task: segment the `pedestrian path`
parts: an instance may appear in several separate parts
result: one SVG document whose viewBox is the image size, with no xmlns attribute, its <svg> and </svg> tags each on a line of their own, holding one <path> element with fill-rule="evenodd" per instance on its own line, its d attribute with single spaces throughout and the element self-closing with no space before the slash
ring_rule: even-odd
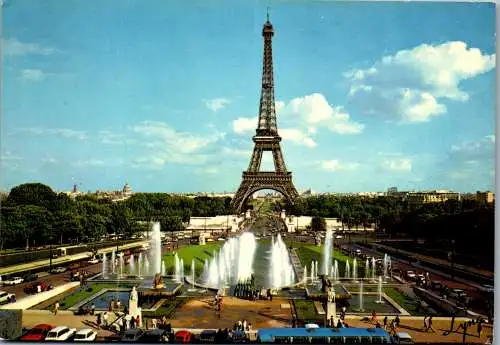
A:
<svg viewBox="0 0 500 345">
<path fill-rule="evenodd" d="M 297 281 L 303 281 L 304 277 L 304 269 L 296 252 L 296 248 L 293 248 L 290 252 L 290 256 L 291 262 L 295 272 L 295 276 L 297 277 Z"/>
<path fill-rule="evenodd" d="M 72 282 L 56 287 L 51 290 L 42 292 L 22 298 L 15 302 L 6 305 L 0 306 L 0 309 L 18 309 L 25 310 L 30 308 L 44 301 L 52 298 L 58 295 L 79 285 L 79 282 Z"/>
</svg>

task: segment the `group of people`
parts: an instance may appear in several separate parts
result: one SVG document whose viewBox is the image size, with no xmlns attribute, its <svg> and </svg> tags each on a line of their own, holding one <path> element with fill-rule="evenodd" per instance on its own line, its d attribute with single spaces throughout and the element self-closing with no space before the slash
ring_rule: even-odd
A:
<svg viewBox="0 0 500 345">
<path fill-rule="evenodd" d="M 214 299 L 214 305 L 216 309 L 217 312 L 221 312 L 223 308 L 223 297 L 221 295 L 217 294 Z"/>
<path fill-rule="evenodd" d="M 389 322 L 389 320 L 387 316 L 384 317 L 383 322 L 383 327 L 380 323 L 377 318 L 377 314 L 374 310 L 372 313 L 371 322 L 376 324 L 376 328 L 383 328 L 384 330 L 388 330 L 394 334 L 397 332 L 397 328 L 399 328 L 400 324 L 400 320 L 399 315 L 395 315 L 397 316 Z M 432 324 L 432 320 L 430 320 L 431 326 Z"/>
<path fill-rule="evenodd" d="M 123 332 L 129 329 L 133 329 L 138 327 L 141 325 L 141 321 L 139 315 L 135 317 L 129 314 L 125 314 L 120 316 L 116 321 L 112 323 L 115 327 L 117 331 Z M 109 318 L 109 312 L 105 311 L 104 313 L 100 313 L 96 314 L 96 321 L 98 328 L 108 329 L 111 324 Z"/>
<path fill-rule="evenodd" d="M 426 332 L 430 331 L 435 332 L 435 331 L 432 326 L 433 325 L 432 316 L 429 317 L 425 316 L 423 321 L 424 325 L 424 331 Z"/>
<path fill-rule="evenodd" d="M 80 306 L 78 310 L 78 315 L 94 315 L 95 313 L 95 305 L 93 302 L 90 306 L 84 305 Z"/>
</svg>

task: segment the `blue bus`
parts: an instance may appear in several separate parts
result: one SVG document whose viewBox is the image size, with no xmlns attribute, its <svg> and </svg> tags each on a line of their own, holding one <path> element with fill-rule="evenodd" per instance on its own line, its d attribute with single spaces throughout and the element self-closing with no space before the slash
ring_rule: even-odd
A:
<svg viewBox="0 0 500 345">
<path fill-rule="evenodd" d="M 314 344 L 385 344 L 392 343 L 390 335 L 383 328 L 264 328 L 257 331 L 257 342 L 262 343 L 268 343 L 291 344 L 299 343 Z"/>
</svg>

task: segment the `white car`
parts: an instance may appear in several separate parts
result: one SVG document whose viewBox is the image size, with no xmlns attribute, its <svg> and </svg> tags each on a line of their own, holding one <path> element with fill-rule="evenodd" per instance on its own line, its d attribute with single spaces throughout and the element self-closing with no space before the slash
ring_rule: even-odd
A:
<svg viewBox="0 0 500 345">
<path fill-rule="evenodd" d="M 68 269 L 65 267 L 56 267 L 58 268 L 54 268 L 52 271 L 52 273 L 62 273 L 66 271 Z"/>
<path fill-rule="evenodd" d="M 97 333 L 94 330 L 87 328 L 86 329 L 82 329 L 76 332 L 75 334 L 74 341 L 76 342 L 80 342 L 95 341 Z"/>
<path fill-rule="evenodd" d="M 6 285 L 16 285 L 21 283 L 25 280 L 23 278 L 19 277 L 12 277 L 3 281 L 3 284 Z"/>
<path fill-rule="evenodd" d="M 9 303 L 14 296 L 15 299 L 15 295 L 4 291 L 0 291 L 0 303 Z"/>
<path fill-rule="evenodd" d="M 414 343 L 413 340 L 409 334 L 405 332 L 397 332 L 393 337 L 393 339 L 394 343 L 399 344 L 412 344 Z"/>
<path fill-rule="evenodd" d="M 49 331 L 45 339 L 45 341 L 65 341 L 67 340 L 75 333 L 76 329 L 74 328 L 70 328 L 66 326 L 59 326 Z"/>
<path fill-rule="evenodd" d="M 416 278 L 416 275 L 414 271 L 409 270 L 406 274 L 408 278 L 413 280 L 414 279 Z"/>
<path fill-rule="evenodd" d="M 99 260 L 96 258 L 94 258 L 90 260 L 87 262 L 90 264 L 95 264 L 99 263 Z"/>
</svg>

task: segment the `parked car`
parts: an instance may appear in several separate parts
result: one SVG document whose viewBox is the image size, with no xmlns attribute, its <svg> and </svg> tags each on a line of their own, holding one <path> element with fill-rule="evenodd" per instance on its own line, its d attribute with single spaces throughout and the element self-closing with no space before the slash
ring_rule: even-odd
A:
<svg viewBox="0 0 500 345">
<path fill-rule="evenodd" d="M 404 332 L 398 332 L 391 338 L 393 338 L 393 342 L 397 344 L 412 344 L 414 343 L 412 338 L 408 333 Z"/>
<path fill-rule="evenodd" d="M 416 279 L 416 275 L 414 271 L 410 270 L 409 269 L 406 273 L 406 276 L 408 280 L 414 280 Z"/>
<path fill-rule="evenodd" d="M 191 332 L 184 330 L 182 330 L 175 333 L 175 342 L 184 344 L 189 343 L 192 341 L 193 335 Z"/>
<path fill-rule="evenodd" d="M 95 341 L 97 334 L 94 330 L 87 328 L 86 329 L 82 329 L 76 332 L 75 334 L 74 341 L 77 342 L 86 342 Z"/>
<path fill-rule="evenodd" d="M 62 273 L 66 271 L 67 271 L 67 267 L 59 266 L 61 267 L 57 267 L 53 269 L 52 269 L 51 273 Z"/>
<path fill-rule="evenodd" d="M 99 259 L 95 258 L 93 258 L 87 261 L 89 262 L 87 263 L 91 264 L 95 264 L 99 263 Z"/>
<path fill-rule="evenodd" d="M 3 291 L 0 291 L 0 304 L 7 303 L 9 303 L 16 299 L 14 294 Z"/>
<path fill-rule="evenodd" d="M 48 290 L 49 287 L 45 282 L 41 281 L 42 282 L 39 281 L 24 288 L 24 292 L 27 294 L 35 294 L 39 292 L 39 291 L 42 292 Z M 38 286 L 40 286 L 40 289 L 38 289 Z"/>
<path fill-rule="evenodd" d="M 157 329 L 152 329 L 147 331 L 139 337 L 138 341 L 141 343 L 161 343 L 168 342 L 169 340 L 169 335 L 167 331 L 163 329 L 161 329 L 155 328 Z"/>
<path fill-rule="evenodd" d="M 460 297 L 465 296 L 467 295 L 464 290 L 455 288 L 454 289 L 450 289 L 449 294 L 449 296 L 455 298 L 459 299 Z"/>
<path fill-rule="evenodd" d="M 29 282 L 36 281 L 38 279 L 38 275 L 34 273 L 30 273 L 23 276 L 23 281 L 25 282 Z"/>
<path fill-rule="evenodd" d="M 6 285 L 16 285 L 22 283 L 24 281 L 23 278 L 19 277 L 10 277 L 3 281 L 3 284 Z"/>
<path fill-rule="evenodd" d="M 70 328 L 66 326 L 59 326 L 49 331 L 45 339 L 45 341 L 66 341 L 72 336 L 73 336 L 76 330 L 75 328 Z"/>
<path fill-rule="evenodd" d="M 443 286 L 444 285 L 440 282 L 442 281 L 436 281 L 436 280 L 431 282 L 431 288 L 435 290 L 441 290 Z"/>
<path fill-rule="evenodd" d="M 122 342 L 136 342 L 142 336 L 143 332 L 143 330 L 139 328 L 134 328 L 136 329 L 130 329 L 125 331 L 121 339 Z"/>
<path fill-rule="evenodd" d="M 20 338 L 21 341 L 44 341 L 49 331 L 51 331 L 55 326 L 48 324 L 39 324 L 35 326 Z"/>
</svg>

